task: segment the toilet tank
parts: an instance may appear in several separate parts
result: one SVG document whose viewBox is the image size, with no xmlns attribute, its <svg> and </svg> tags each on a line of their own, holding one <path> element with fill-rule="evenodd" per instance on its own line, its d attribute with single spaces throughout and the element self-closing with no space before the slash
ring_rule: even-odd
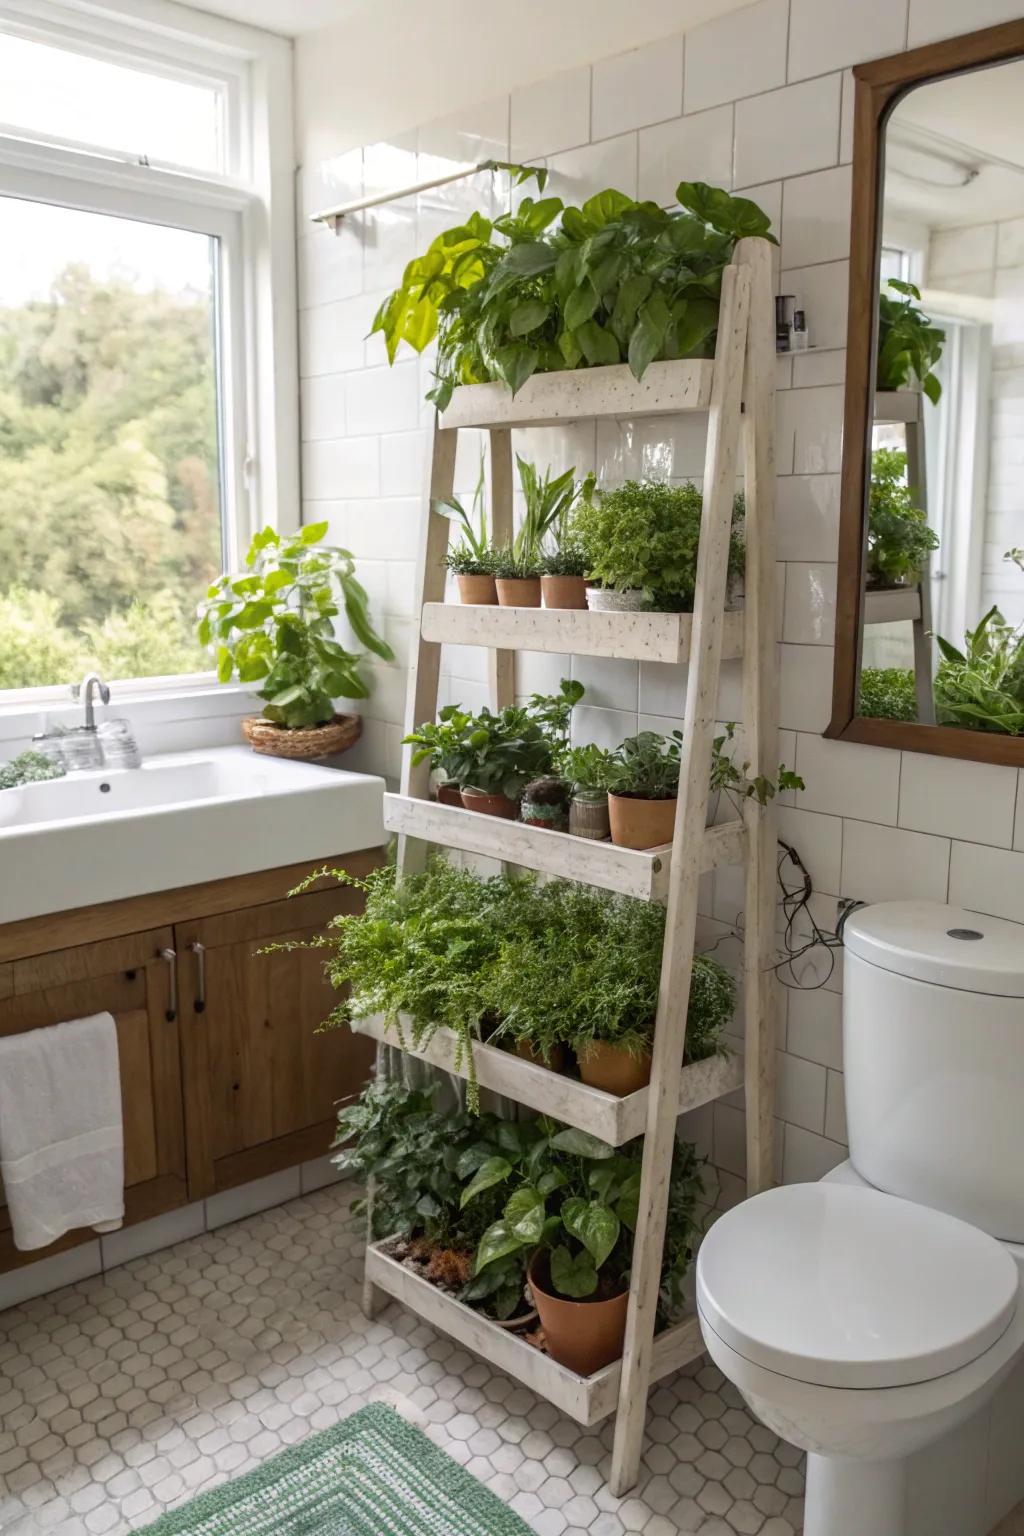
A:
<svg viewBox="0 0 1024 1536">
<path fill-rule="evenodd" d="M 876 1188 L 948 1212 L 1006 1241 L 1024 1242 L 1024 926 L 937 903 L 903 900 L 857 909 L 846 922 L 843 1004 L 844 1083 L 851 1160 L 857 1172 Z"/>
</svg>

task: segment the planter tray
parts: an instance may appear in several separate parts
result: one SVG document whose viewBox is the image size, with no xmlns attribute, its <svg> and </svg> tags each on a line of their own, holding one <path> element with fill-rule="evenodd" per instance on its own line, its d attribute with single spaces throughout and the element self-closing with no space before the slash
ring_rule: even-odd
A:
<svg viewBox="0 0 1024 1536">
<path fill-rule="evenodd" d="M 601 656 L 668 663 L 685 662 L 689 656 L 693 623 L 693 614 L 609 612 L 425 603 L 422 610 L 421 627 L 423 638 L 433 642 L 552 653 Z M 731 609 L 724 614 L 722 660 L 736 659 L 743 654 L 744 611 Z"/>
<path fill-rule="evenodd" d="M 901 390 L 899 391 L 876 391 L 874 398 L 873 418 L 876 423 L 899 423 L 910 424 L 918 422 L 923 396 L 921 390 Z"/>
<path fill-rule="evenodd" d="M 565 832 L 528 826 L 460 808 L 397 794 L 384 794 L 384 827 L 389 831 L 624 894 L 644 901 L 667 902 L 671 844 L 643 852 L 617 846 L 607 841 L 588 840 Z M 743 861 L 746 844 L 745 827 L 738 819 L 707 828 L 702 848 L 701 873 Z"/>
<path fill-rule="evenodd" d="M 864 623 L 872 624 L 921 619 L 921 594 L 918 586 L 899 589 L 866 591 L 864 598 Z"/>
<path fill-rule="evenodd" d="M 369 1246 L 366 1257 L 366 1277 L 372 1284 L 497 1369 L 525 1385 L 585 1428 L 594 1425 L 615 1412 L 621 1367 L 618 1361 L 587 1378 L 581 1377 L 552 1360 L 547 1354 L 441 1291 L 383 1251 L 386 1242 Z M 660 1334 L 654 1339 L 651 1375 L 652 1382 L 670 1375 L 704 1352 L 698 1321 L 694 1315 Z"/>
<path fill-rule="evenodd" d="M 660 361 L 649 365 L 642 380 L 636 380 L 626 363 L 533 375 L 515 396 L 500 382 L 456 387 L 450 405 L 439 420 L 444 429 L 522 427 L 601 417 L 655 416 L 686 411 L 708 411 L 711 398 L 714 364 L 711 360 Z"/>
<path fill-rule="evenodd" d="M 649 1087 L 621 1098 L 593 1088 L 575 1079 L 530 1062 L 500 1048 L 477 1042 L 473 1048 L 478 1085 L 593 1135 L 618 1147 L 644 1133 L 646 1127 Z M 734 1054 L 714 1056 L 684 1067 L 679 1077 L 678 1114 L 725 1096 L 743 1085 L 743 1057 Z M 456 1039 L 448 1029 L 438 1029 L 422 1047 L 400 1046 L 396 1029 L 388 1026 L 383 1015 L 377 1014 L 353 1021 L 352 1029 L 385 1044 L 401 1048 L 414 1058 L 465 1079 L 467 1075 L 465 1064 L 456 1069 Z M 403 1037 L 410 1042 L 411 1021 L 402 1015 Z"/>
</svg>

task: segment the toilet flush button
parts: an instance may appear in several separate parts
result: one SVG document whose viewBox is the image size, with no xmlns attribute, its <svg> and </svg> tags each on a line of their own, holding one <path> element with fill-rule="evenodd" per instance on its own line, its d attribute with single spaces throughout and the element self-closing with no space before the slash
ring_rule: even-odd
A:
<svg viewBox="0 0 1024 1536">
<path fill-rule="evenodd" d="M 983 933 L 975 929 L 965 928 L 953 928 L 946 930 L 948 937 L 958 940 L 965 941 L 973 941 L 982 940 L 984 936 Z"/>
</svg>

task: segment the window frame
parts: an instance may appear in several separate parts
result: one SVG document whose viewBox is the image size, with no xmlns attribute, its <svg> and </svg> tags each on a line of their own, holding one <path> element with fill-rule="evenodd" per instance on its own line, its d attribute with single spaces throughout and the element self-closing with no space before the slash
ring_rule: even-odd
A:
<svg viewBox="0 0 1024 1536">
<path fill-rule="evenodd" d="M 294 238 L 295 217 L 290 42 L 274 35 L 179 7 L 170 0 L 114 0 L 98 9 L 88 0 L 0 0 L 0 27 L 55 45 L 179 78 L 214 80 L 224 89 L 225 173 L 198 172 L 151 163 L 98 147 L 71 146 L 0 127 L 0 194 L 197 231 L 220 240 L 219 340 L 226 364 L 220 379 L 225 493 L 222 512 L 228 567 L 236 567 L 252 535 L 270 522 L 287 533 L 299 526 L 297 299 Z M 201 714 L 208 714 L 211 672 L 164 678 L 116 679 L 118 700 L 165 702 L 180 719 L 183 699 L 194 694 Z M 65 684 L 0 692 L 0 715 L 7 721 L 69 699 Z"/>
</svg>

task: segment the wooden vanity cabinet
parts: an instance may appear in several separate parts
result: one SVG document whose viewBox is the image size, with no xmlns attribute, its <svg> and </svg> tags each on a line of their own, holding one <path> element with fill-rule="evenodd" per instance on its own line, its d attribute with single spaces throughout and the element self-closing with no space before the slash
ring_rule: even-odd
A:
<svg viewBox="0 0 1024 1536">
<path fill-rule="evenodd" d="M 0 926 L 0 1036 L 109 1010 L 117 1024 L 125 1134 L 126 1225 L 323 1155 L 333 1142 L 337 1102 L 360 1091 L 373 1061 L 374 1043 L 343 1028 L 317 1031 L 339 999 L 323 977 L 323 950 L 258 953 L 264 947 L 308 939 L 340 911 L 355 912 L 363 906 L 361 892 L 332 883 L 290 900 L 285 894 L 310 872 L 308 863 Z M 0 1273 L 95 1238 L 88 1228 L 73 1232 L 46 1248 L 23 1253 L 15 1249 L 0 1184 Z M 359 876 L 382 862 L 382 851 L 374 849 L 322 861 Z"/>
</svg>

